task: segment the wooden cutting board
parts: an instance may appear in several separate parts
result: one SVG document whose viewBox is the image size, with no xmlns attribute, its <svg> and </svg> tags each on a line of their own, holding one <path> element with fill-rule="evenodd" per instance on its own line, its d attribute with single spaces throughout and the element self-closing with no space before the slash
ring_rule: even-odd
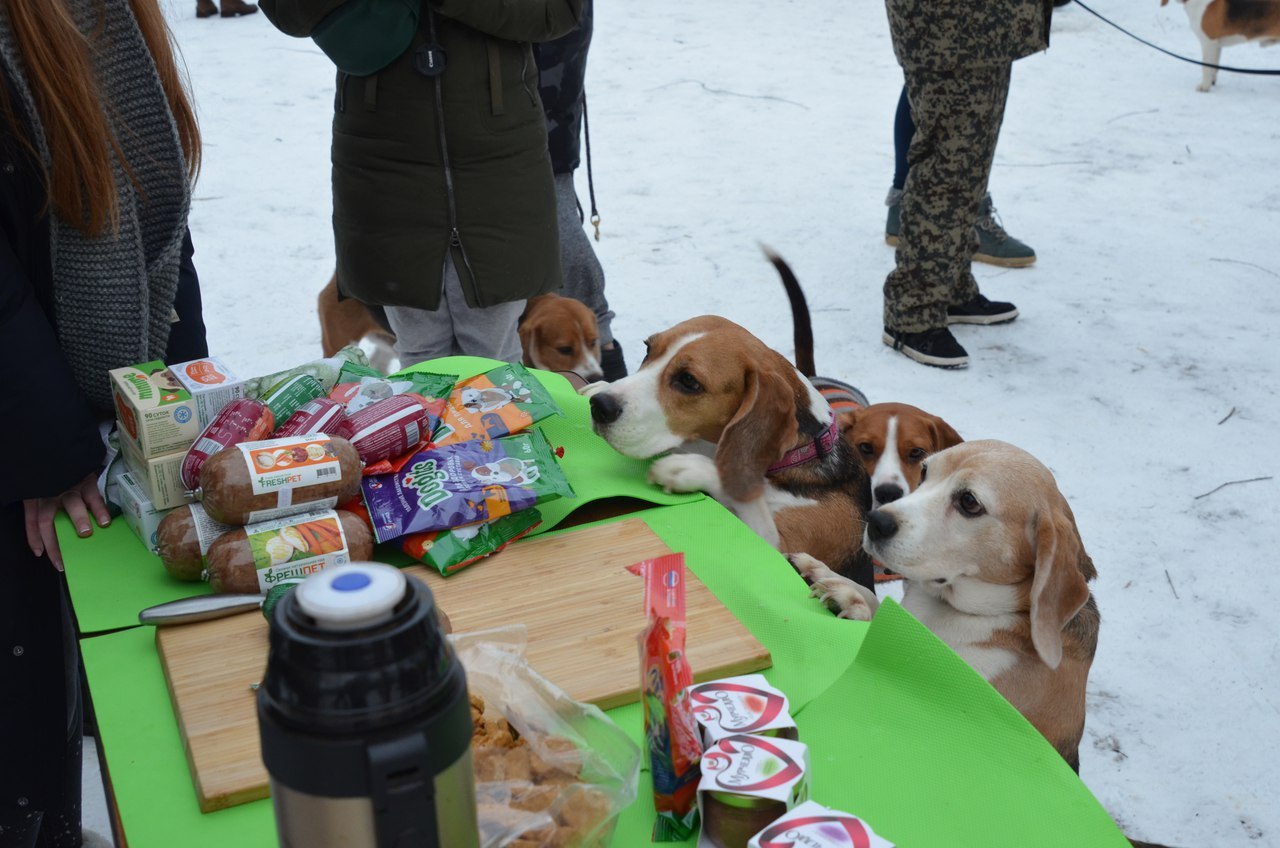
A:
<svg viewBox="0 0 1280 848">
<path fill-rule="evenodd" d="M 419 565 L 404 569 L 427 584 L 457 633 L 522 622 L 528 629 L 528 657 L 532 666 L 576 700 L 594 703 L 605 709 L 639 700 L 639 661 L 637 637 L 644 624 L 642 580 L 624 569 L 628 565 L 672 552 L 640 519 L 631 519 L 514 543 L 505 550 L 447 579 Z M 269 796 L 268 776 L 261 762 L 255 696 L 251 686 L 262 679 L 268 650 L 267 623 L 259 613 L 246 613 L 209 621 L 157 628 L 157 644 L 202 812 L 209 812 Z M 688 655 L 698 681 L 752 672 L 772 665 L 769 653 L 691 572 L 685 587 L 688 613 Z"/>
</svg>

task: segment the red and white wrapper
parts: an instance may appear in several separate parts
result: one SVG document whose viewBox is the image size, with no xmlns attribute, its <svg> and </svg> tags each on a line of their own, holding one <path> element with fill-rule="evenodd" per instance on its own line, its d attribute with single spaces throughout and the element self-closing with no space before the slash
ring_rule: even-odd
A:
<svg viewBox="0 0 1280 848">
<path fill-rule="evenodd" d="M 311 433 L 324 433 L 350 440 L 353 434 L 351 423 L 342 404 L 327 398 L 316 398 L 303 405 L 274 433 L 274 437 L 286 437 Z"/>
<path fill-rule="evenodd" d="M 353 432 L 350 440 L 364 463 L 369 464 L 405 453 L 431 435 L 435 423 L 426 399 L 418 394 L 406 393 L 382 400 L 368 406 L 348 418 Z"/>
<path fill-rule="evenodd" d="M 222 449 L 247 441 L 255 441 L 268 437 L 274 426 L 274 416 L 266 404 L 259 400 L 241 398 L 231 402 L 220 410 L 200 434 L 184 457 L 180 473 L 183 486 L 189 491 L 194 491 L 199 485 L 201 468 L 208 459 Z"/>
</svg>

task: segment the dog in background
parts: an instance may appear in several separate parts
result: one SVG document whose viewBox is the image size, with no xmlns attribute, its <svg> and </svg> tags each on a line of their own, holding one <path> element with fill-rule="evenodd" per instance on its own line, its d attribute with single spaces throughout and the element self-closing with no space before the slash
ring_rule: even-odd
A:
<svg viewBox="0 0 1280 848">
<path fill-rule="evenodd" d="M 1262 46 L 1270 46 L 1280 42 L 1280 3 L 1273 0 L 1176 0 L 1184 6 L 1193 32 L 1201 43 L 1203 60 L 1208 65 L 1219 65 L 1222 47 L 1255 41 Z M 1217 68 L 1205 67 L 1197 91 L 1208 92 L 1216 82 Z M 1161 6 L 1167 5 L 1169 0 L 1161 0 Z"/>
<path fill-rule="evenodd" d="M 603 379 L 598 323 L 595 314 L 579 301 L 552 293 L 530 299 L 520 320 L 519 331 L 523 355 L 523 364 L 544 370 L 575 372 L 588 382 Z M 329 358 L 346 345 L 366 341 L 373 346 L 370 363 L 386 374 L 395 356 L 395 337 L 381 308 L 371 308 L 354 298 L 339 299 L 336 273 L 321 291 L 317 300 L 323 355 Z"/>
</svg>

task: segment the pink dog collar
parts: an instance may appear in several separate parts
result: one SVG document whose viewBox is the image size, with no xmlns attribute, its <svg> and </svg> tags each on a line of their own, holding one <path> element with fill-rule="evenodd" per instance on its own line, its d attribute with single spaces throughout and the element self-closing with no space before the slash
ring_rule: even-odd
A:
<svg viewBox="0 0 1280 848">
<path fill-rule="evenodd" d="M 800 447 L 789 450 L 780 461 L 770 466 L 766 471 L 766 475 L 774 474 L 820 458 L 829 454 L 840 436 L 837 421 L 833 416 L 828 428 L 816 439 Z"/>
</svg>

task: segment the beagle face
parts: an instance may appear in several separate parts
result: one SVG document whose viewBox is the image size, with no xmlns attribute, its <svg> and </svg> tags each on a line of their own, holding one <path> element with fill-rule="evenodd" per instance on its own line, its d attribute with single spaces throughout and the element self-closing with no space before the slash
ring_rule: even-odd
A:
<svg viewBox="0 0 1280 848">
<path fill-rule="evenodd" d="M 1026 452 L 1000 441 L 975 441 L 949 448 L 926 460 L 920 485 L 914 492 L 869 514 L 863 547 L 882 564 L 960 612 L 982 617 L 1030 612 L 1030 636 L 1036 652 L 1045 664 L 1055 669 L 1062 658 L 1062 629 L 1089 599 L 1087 583 L 1096 573 L 1081 543 L 1072 513 L 1048 469 Z"/>
<path fill-rule="evenodd" d="M 602 379 L 601 350 L 597 318 L 592 310 L 578 300 L 553 294 L 530 298 L 520 322 L 518 330 L 522 348 L 524 364 L 544 370 L 575 372 L 588 382 Z"/>
<path fill-rule="evenodd" d="M 907 404 L 897 403 L 880 403 L 842 415 L 842 432 L 845 439 L 852 445 L 870 476 L 874 507 L 878 508 L 894 501 L 917 488 L 920 482 L 920 470 L 926 458 L 964 441 L 944 419 Z"/>
</svg>

